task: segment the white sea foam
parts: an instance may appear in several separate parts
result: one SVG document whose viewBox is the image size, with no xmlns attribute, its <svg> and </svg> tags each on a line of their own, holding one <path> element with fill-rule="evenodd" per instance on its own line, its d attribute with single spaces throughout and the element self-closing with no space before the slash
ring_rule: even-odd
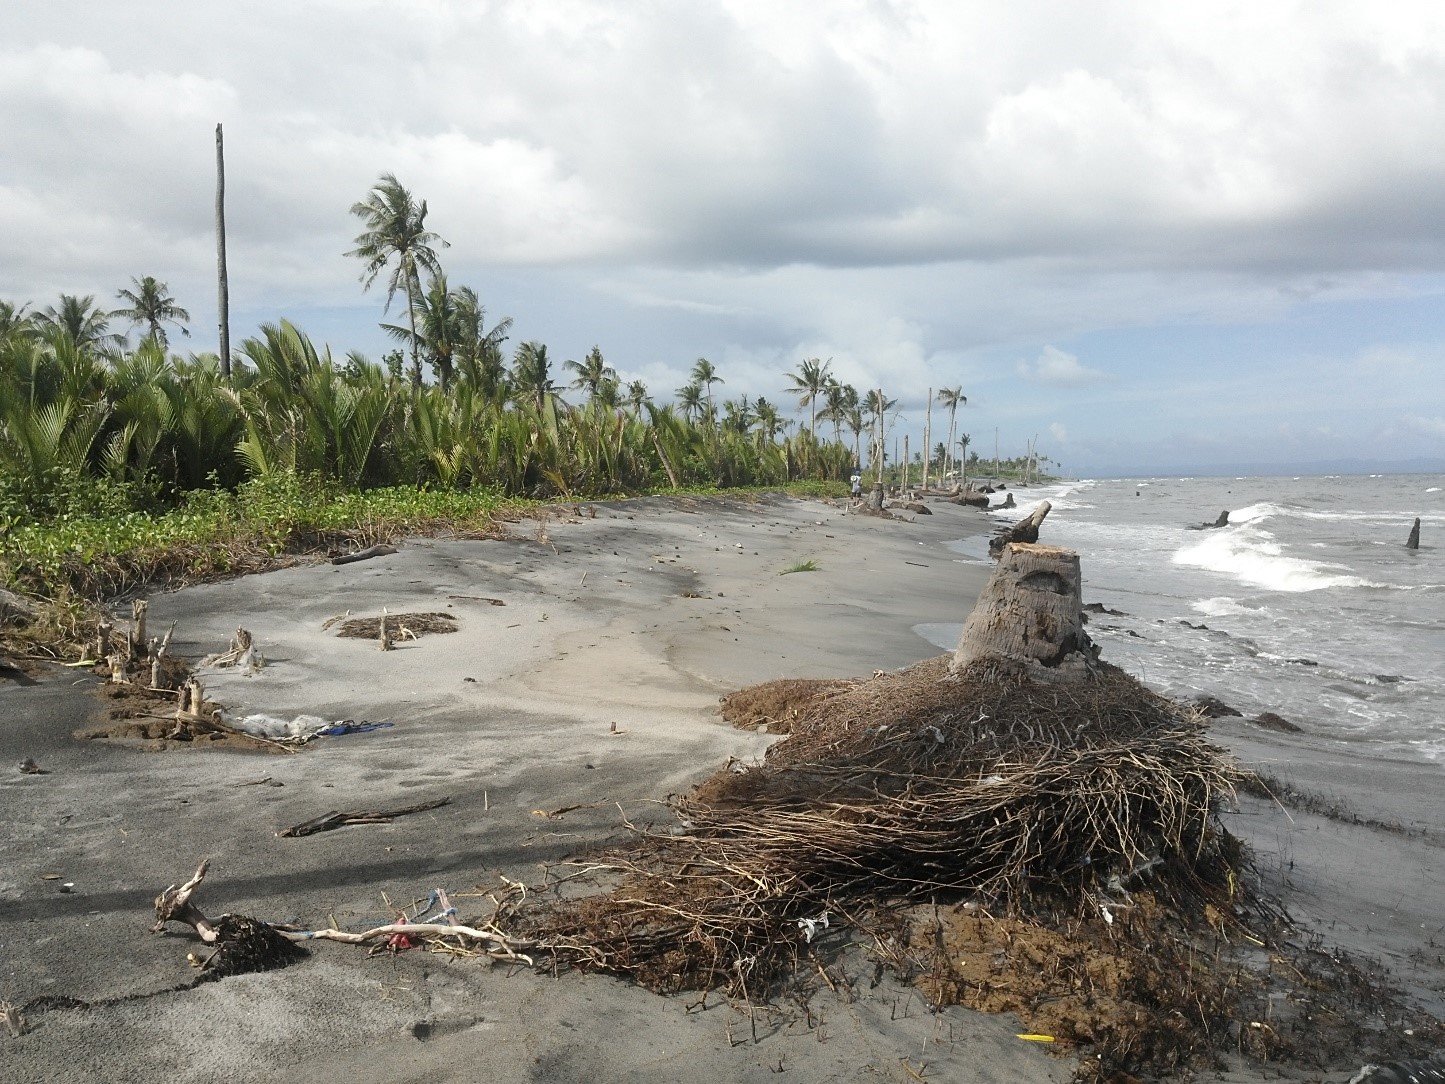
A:
<svg viewBox="0 0 1445 1084">
<path fill-rule="evenodd" d="M 1439 492 L 1442 488 L 1437 486 L 1438 487 L 1430 487 L 1426 489 L 1425 493 L 1430 493 Z"/>
<path fill-rule="evenodd" d="M 1205 616 L 1218 617 L 1258 613 L 1258 610 L 1240 604 L 1236 599 L 1226 596 L 1217 596 L 1210 598 L 1198 600 L 1191 603 L 1191 609 Z"/>
<path fill-rule="evenodd" d="M 1279 506 L 1269 502 L 1259 502 L 1231 512 L 1228 517 L 1231 525 L 1254 523 L 1258 521 L 1281 513 Z"/>
<path fill-rule="evenodd" d="M 1281 547 L 1268 532 L 1247 526 L 1208 533 L 1204 540 L 1181 549 L 1172 556 L 1173 563 L 1230 575 L 1240 582 L 1274 591 L 1301 592 L 1344 587 L 1380 587 L 1389 585 L 1377 584 L 1358 576 L 1340 574 L 1340 566 L 1284 555 Z"/>
</svg>

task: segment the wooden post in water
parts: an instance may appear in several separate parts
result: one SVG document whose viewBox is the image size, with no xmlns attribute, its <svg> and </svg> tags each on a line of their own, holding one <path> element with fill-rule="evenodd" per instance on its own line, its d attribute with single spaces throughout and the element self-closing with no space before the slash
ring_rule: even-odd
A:
<svg viewBox="0 0 1445 1084">
<path fill-rule="evenodd" d="M 224 211 L 224 196 L 225 190 L 223 136 L 222 124 L 218 123 L 215 131 L 216 149 L 216 175 L 215 222 L 217 245 L 218 289 L 218 325 L 220 366 L 223 378 L 229 381 L 231 374 L 228 279 Z"/>
</svg>

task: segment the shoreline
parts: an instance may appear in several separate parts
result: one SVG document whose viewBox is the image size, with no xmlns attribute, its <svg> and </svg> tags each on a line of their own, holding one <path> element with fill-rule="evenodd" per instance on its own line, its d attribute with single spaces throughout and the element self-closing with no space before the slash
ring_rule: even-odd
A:
<svg viewBox="0 0 1445 1084">
<path fill-rule="evenodd" d="M 258 675 L 203 670 L 209 695 L 232 711 L 394 721 L 390 729 L 321 740 L 294 756 L 186 749 L 157 752 L 69 736 L 100 703 L 66 670 L 28 687 L 0 687 L 0 750 L 12 763 L 32 755 L 50 775 L 0 774 L 0 807 L 10 827 L 0 890 L 0 999 L 61 995 L 93 1002 L 144 994 L 82 1013 L 53 1012 L 21 1039 L 0 1036 L 0 1078 L 35 1080 L 156 1079 L 183 1066 L 186 1080 L 260 1080 L 288 1064 L 288 1079 L 326 1081 L 344 1073 L 398 1080 L 658 1079 L 677 1070 L 676 1079 L 770 1079 L 784 1061 L 793 1079 L 844 1081 L 875 1065 L 883 1079 L 907 1080 L 898 1060 L 926 1048 L 935 1070 L 987 1079 L 1066 1079 L 1072 1064 L 1015 1039 L 1011 1021 L 953 1009 L 931 1015 L 915 992 L 888 981 L 852 1004 L 827 1007 L 829 1041 L 779 1018 L 760 1043 L 729 1043 L 750 1024 L 725 1004 L 689 1014 L 686 998 L 662 998 L 599 976 L 551 978 L 415 952 L 368 961 L 354 949 L 323 945 L 300 967 L 153 995 L 186 977 L 187 937 L 146 935 L 152 896 L 210 855 L 213 869 L 202 894 L 210 908 L 359 930 L 438 885 L 459 899 L 621 834 L 621 810 L 635 822 L 731 757 L 755 758 L 773 738 L 728 728 L 715 713 L 720 695 L 776 677 L 860 677 L 938 654 L 913 626 L 962 621 L 991 569 L 958 560 L 945 543 L 993 529 L 987 515 L 941 502 L 910 524 L 847 515 L 823 501 L 645 498 L 588 507 L 580 517 L 512 525 L 503 541 L 411 540 L 392 556 L 345 566 L 308 565 L 150 596 L 153 626 L 177 622 L 173 651 L 191 658 L 223 650 L 238 624 L 251 630 L 269 663 Z M 1424 1004 L 1445 1005 L 1445 969 L 1410 954 L 1436 932 L 1445 825 L 1424 782 L 1384 768 L 1365 772 L 1287 735 L 1252 735 L 1216 722 L 1210 732 L 1244 761 L 1282 759 L 1300 785 L 1331 784 L 1364 814 L 1410 826 L 1414 835 L 1343 823 L 1244 797 L 1226 825 L 1254 843 L 1262 874 L 1290 893 L 1302 928 L 1387 961 Z M 329 617 L 380 612 L 453 613 L 462 631 L 401 642 L 390 654 L 322 629 Z M 403 805 L 446 795 L 451 804 L 419 815 L 290 841 L 272 833 L 329 810 Z M 644 1026 L 668 1061 L 616 1041 L 622 1029 Z M 238 786 L 266 774 L 282 786 Z M 781 574 L 806 559 L 821 570 Z M 76 887 L 62 896 L 47 872 Z"/>
</svg>

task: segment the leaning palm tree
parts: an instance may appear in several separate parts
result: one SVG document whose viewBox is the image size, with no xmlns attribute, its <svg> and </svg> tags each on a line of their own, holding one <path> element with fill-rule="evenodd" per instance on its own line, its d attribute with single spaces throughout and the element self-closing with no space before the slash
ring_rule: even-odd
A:
<svg viewBox="0 0 1445 1084">
<path fill-rule="evenodd" d="M 962 393 L 961 385 L 951 388 L 944 387 L 940 389 L 936 396 L 937 401 L 949 410 L 949 436 L 947 444 L 947 452 L 944 467 L 946 479 L 951 468 L 957 407 L 961 403 L 966 404 L 967 399 Z"/>
<path fill-rule="evenodd" d="M 392 174 L 383 175 L 365 199 L 352 205 L 351 212 L 365 223 L 367 229 L 355 238 L 356 248 L 346 254 L 363 260 L 365 265 L 361 278 L 365 289 L 369 289 L 383 270 L 396 261 L 387 282 L 386 312 L 399 288 L 405 291 L 411 337 L 413 386 L 420 387 L 421 379 L 415 311 L 416 296 L 420 291 L 420 269 L 434 276 L 440 273 L 440 263 L 434 245 L 448 247 L 447 242 L 424 226 L 428 210 L 426 201 L 417 202 Z"/>
<path fill-rule="evenodd" d="M 790 384 L 789 391 L 799 393 L 798 404 L 800 408 L 806 406 L 810 408 L 810 431 L 816 432 L 817 411 L 816 406 L 818 398 L 826 392 L 832 382 L 829 372 L 832 359 L 823 362 L 816 358 L 809 358 L 801 362 L 796 373 L 785 374 Z"/>
<path fill-rule="evenodd" d="M 133 326 L 144 326 L 147 330 L 147 336 L 164 349 L 168 344 L 164 323 L 173 323 L 179 327 L 183 336 L 190 336 L 184 324 L 191 319 L 189 312 L 175 303 L 175 299 L 168 293 L 168 285 L 149 275 L 139 279 L 132 277 L 133 289 L 123 288 L 116 293 L 118 298 L 129 303 L 129 307 L 112 310 L 110 316 L 128 319 Z"/>
</svg>

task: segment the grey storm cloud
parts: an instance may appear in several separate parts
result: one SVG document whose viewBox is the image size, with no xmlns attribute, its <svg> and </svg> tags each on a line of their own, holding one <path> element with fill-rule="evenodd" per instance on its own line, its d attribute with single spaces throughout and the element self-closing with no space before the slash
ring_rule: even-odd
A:
<svg viewBox="0 0 1445 1084">
<path fill-rule="evenodd" d="M 0 297 L 41 303 L 61 291 L 104 294 L 142 272 L 168 281 L 181 299 L 210 295 L 213 127 L 225 122 L 234 296 L 244 308 L 337 311 L 361 306 L 348 209 L 386 171 L 427 200 L 455 281 L 528 282 L 506 301 L 542 314 L 619 303 L 615 327 L 657 316 L 694 319 L 750 372 L 791 366 L 799 356 L 836 357 L 838 369 L 920 398 L 929 385 L 991 377 L 967 353 L 993 344 L 1018 358 L 1101 327 L 1269 318 L 1304 299 L 1411 294 L 1445 262 L 1445 9 L 1438 5 L 1268 0 L 1232 8 L 1118 1 L 992 5 L 926 0 L 587 2 L 580 0 L 257 0 L 248 4 L 22 0 L 9 8 L 0 53 Z M 1039 359 L 1028 372 L 1045 384 L 1061 375 Z M 585 351 L 594 332 L 562 328 Z"/>
</svg>

